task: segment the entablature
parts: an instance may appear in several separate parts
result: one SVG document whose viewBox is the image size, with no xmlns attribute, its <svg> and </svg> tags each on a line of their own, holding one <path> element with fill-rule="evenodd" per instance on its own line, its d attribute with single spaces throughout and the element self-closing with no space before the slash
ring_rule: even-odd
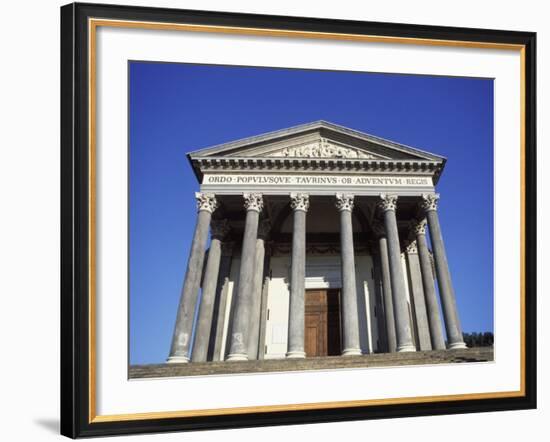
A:
<svg viewBox="0 0 550 442">
<path fill-rule="evenodd" d="M 436 184 L 443 168 L 443 163 L 435 161 L 413 161 L 356 159 L 295 158 L 278 157 L 256 158 L 222 157 L 206 157 L 192 159 L 193 168 L 197 171 L 200 182 L 204 183 L 204 176 L 208 174 L 231 173 L 250 173 L 259 172 L 265 174 L 288 173 L 327 173 L 361 175 L 369 176 L 378 174 L 403 175 L 411 174 L 431 177 L 433 184 Z"/>
</svg>

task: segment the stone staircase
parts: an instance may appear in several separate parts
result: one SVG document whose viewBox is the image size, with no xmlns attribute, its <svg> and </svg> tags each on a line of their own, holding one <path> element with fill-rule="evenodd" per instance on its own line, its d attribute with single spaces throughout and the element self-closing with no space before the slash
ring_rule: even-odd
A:
<svg viewBox="0 0 550 442">
<path fill-rule="evenodd" d="M 444 350 L 398 353 L 385 353 L 343 357 L 339 356 L 309 358 L 301 359 L 276 359 L 241 361 L 223 361 L 180 364 L 158 364 L 136 365 L 130 366 L 129 375 L 130 379 L 191 376 L 222 374 L 276 372 L 341 369 L 414 365 L 454 363 L 481 362 L 493 361 L 493 347 L 477 347 L 459 350 Z"/>
</svg>

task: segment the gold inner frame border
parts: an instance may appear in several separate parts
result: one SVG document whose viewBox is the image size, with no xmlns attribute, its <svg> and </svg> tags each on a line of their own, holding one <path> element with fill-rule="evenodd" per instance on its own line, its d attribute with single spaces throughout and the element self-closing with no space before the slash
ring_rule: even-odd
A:
<svg viewBox="0 0 550 442">
<path fill-rule="evenodd" d="M 89 312 L 89 406 L 88 421 L 92 423 L 175 418 L 273 412 L 373 406 L 451 401 L 476 400 L 521 397 L 525 396 L 525 316 L 526 312 L 525 297 L 525 198 L 526 98 L 526 49 L 524 45 L 501 43 L 368 35 L 239 27 L 102 19 L 89 18 L 88 23 L 88 48 L 89 138 L 88 142 L 89 164 L 88 176 L 89 192 L 89 229 L 88 233 L 89 249 L 89 298 L 88 302 Z M 95 282 L 96 270 L 96 82 L 96 31 L 99 26 L 108 27 L 194 32 L 317 39 L 382 43 L 491 49 L 518 51 L 520 55 L 520 193 L 521 224 L 520 233 L 520 389 L 516 391 L 392 398 L 346 401 L 223 408 L 103 415 L 96 415 L 96 286 Z"/>
</svg>

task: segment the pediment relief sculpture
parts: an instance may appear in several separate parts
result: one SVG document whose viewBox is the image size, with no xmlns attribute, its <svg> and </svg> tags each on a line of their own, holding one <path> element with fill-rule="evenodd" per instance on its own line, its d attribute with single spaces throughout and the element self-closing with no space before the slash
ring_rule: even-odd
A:
<svg viewBox="0 0 550 442">
<path fill-rule="evenodd" d="M 322 139 L 322 140 L 311 143 L 295 146 L 290 146 L 270 153 L 266 156 L 273 157 L 286 157 L 309 158 L 342 158 L 351 159 L 355 158 L 368 159 L 376 159 L 377 157 L 361 150 L 343 146 L 327 141 L 329 140 Z"/>
</svg>

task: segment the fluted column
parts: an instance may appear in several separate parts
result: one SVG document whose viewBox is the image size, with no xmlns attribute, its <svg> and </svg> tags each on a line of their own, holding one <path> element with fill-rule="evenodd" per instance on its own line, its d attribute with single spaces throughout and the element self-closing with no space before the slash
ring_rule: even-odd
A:
<svg viewBox="0 0 550 442">
<path fill-rule="evenodd" d="M 265 351 L 267 315 L 268 311 L 267 304 L 269 288 L 269 283 L 271 279 L 269 270 L 270 266 L 272 251 L 272 242 L 266 240 L 265 247 L 264 270 L 264 278 L 262 282 L 260 313 L 260 323 L 259 338 L 258 359 L 265 359 Z"/>
<path fill-rule="evenodd" d="M 421 270 L 422 279 L 424 291 L 425 303 L 427 312 L 432 348 L 437 350 L 446 348 L 443 334 L 438 302 L 437 299 L 431 261 L 426 239 L 426 220 L 421 220 L 414 225 L 413 230 L 415 235 Z"/>
<path fill-rule="evenodd" d="M 289 309 L 288 342 L 286 357 L 291 358 L 303 358 L 306 356 L 304 343 L 305 329 L 305 280 L 306 258 L 306 216 L 309 205 L 309 195 L 301 193 L 293 193 L 291 196 L 291 207 L 293 210 L 293 237 L 292 248 L 291 277 L 290 281 L 291 285 Z"/>
<path fill-rule="evenodd" d="M 211 240 L 203 282 L 201 299 L 199 307 L 198 317 L 192 353 L 192 362 L 203 362 L 207 360 L 208 349 L 210 341 L 210 333 L 212 329 L 212 324 L 215 298 L 221 259 L 221 241 L 229 231 L 229 227 L 227 220 L 211 221 Z"/>
<path fill-rule="evenodd" d="M 382 353 L 387 351 L 388 346 L 386 328 L 386 324 L 383 303 L 383 292 L 379 245 L 378 241 L 372 243 L 371 252 L 373 263 L 374 292 L 375 300 L 374 311 L 375 311 L 377 339 L 373 349 L 375 353 Z"/>
<path fill-rule="evenodd" d="M 396 352 L 397 348 L 396 332 L 391 283 L 391 276 L 387 241 L 386 232 L 384 226 L 376 221 L 373 227 L 375 233 L 378 237 L 380 256 L 380 261 L 382 277 L 382 286 L 384 310 L 388 352 Z"/>
<path fill-rule="evenodd" d="M 417 350 L 425 351 L 432 350 L 432 347 L 424 293 L 417 244 L 415 240 L 408 242 L 406 249 L 407 265 L 408 269 L 409 289 L 410 300 L 413 307 L 413 321 L 415 325 Z"/>
<path fill-rule="evenodd" d="M 257 241 L 256 239 L 255 269 L 253 283 L 253 290 L 251 307 L 250 330 L 248 342 L 248 359 L 258 359 L 259 355 L 260 315 L 261 317 L 261 303 L 264 271 L 265 251 L 265 241 L 270 232 L 271 226 L 269 219 L 264 219 L 259 223 Z"/>
<path fill-rule="evenodd" d="M 444 317 L 448 343 L 448 348 L 453 349 L 466 348 L 463 337 L 457 309 L 454 291 L 451 279 L 443 240 L 437 212 L 437 203 L 440 195 L 432 194 L 423 194 L 422 197 L 421 207 L 425 212 L 428 223 L 434 257 L 436 272 Z"/>
<path fill-rule="evenodd" d="M 223 241 L 221 248 L 221 260 L 217 287 L 216 292 L 216 298 L 213 315 L 214 317 L 211 332 L 211 343 L 208 355 L 208 360 L 217 361 L 224 360 L 224 355 L 222 351 L 223 345 L 224 328 L 226 317 L 227 304 L 229 292 L 229 281 L 231 270 L 231 266 L 233 259 L 233 254 L 234 242 Z"/>
<path fill-rule="evenodd" d="M 195 311 L 203 265 L 206 245 L 212 213 L 218 206 L 217 200 L 213 194 L 196 193 L 198 212 L 196 224 L 187 266 L 186 273 L 179 303 L 174 331 L 169 356 L 167 360 L 168 363 L 184 363 L 189 362 L 190 358 L 189 352 L 191 341 Z"/>
<path fill-rule="evenodd" d="M 342 356 L 361 355 L 360 343 L 355 271 L 352 219 L 352 212 L 354 204 L 354 196 L 349 194 L 344 194 L 338 193 L 336 196 L 336 206 L 340 213 L 341 264 L 342 290 L 341 297 L 342 319 L 342 341 L 343 347 Z"/>
<path fill-rule="evenodd" d="M 230 341 L 230 348 L 227 361 L 240 360 L 248 360 L 248 349 L 249 325 L 251 314 L 251 308 L 253 293 L 253 284 L 255 268 L 256 248 L 259 215 L 263 208 L 263 199 L 261 194 L 255 193 L 245 193 L 243 196 L 245 201 L 246 217 L 241 256 L 238 287 Z"/>
<path fill-rule="evenodd" d="M 391 195 L 381 194 L 378 206 L 383 211 L 385 227 L 387 237 L 391 282 L 393 306 L 395 319 L 397 352 L 416 351 L 412 336 L 412 332 L 404 278 L 401 260 L 401 254 L 396 217 L 396 213 L 397 195 Z"/>
</svg>

